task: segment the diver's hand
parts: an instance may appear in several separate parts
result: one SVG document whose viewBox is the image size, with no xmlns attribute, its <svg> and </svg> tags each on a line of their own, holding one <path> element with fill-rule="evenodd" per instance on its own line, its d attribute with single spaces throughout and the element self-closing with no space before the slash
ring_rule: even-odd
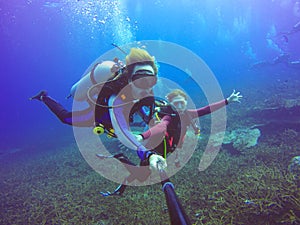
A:
<svg viewBox="0 0 300 225">
<path fill-rule="evenodd" d="M 138 134 L 134 134 L 134 135 L 138 142 L 142 142 L 143 140 L 143 136 L 139 134 L 137 135 Z"/>
<path fill-rule="evenodd" d="M 151 155 L 149 159 L 150 169 L 154 171 L 155 170 L 162 170 L 166 168 L 167 166 L 166 160 L 161 156 L 156 154 L 152 154 L 154 155 Z"/>
<path fill-rule="evenodd" d="M 228 103 L 235 102 L 240 102 L 240 99 L 244 96 L 240 95 L 240 92 L 235 92 L 235 91 L 234 89 L 232 93 L 227 99 Z"/>
</svg>

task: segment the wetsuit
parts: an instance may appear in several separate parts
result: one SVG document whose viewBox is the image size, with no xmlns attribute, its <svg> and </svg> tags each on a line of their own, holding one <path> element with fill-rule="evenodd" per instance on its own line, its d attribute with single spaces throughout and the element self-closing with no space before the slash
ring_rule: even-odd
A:
<svg viewBox="0 0 300 225">
<path fill-rule="evenodd" d="M 67 110 L 59 103 L 50 97 L 48 96 L 43 96 L 42 100 L 55 115 L 59 118 L 61 122 L 69 125 L 81 127 L 90 127 L 94 126 L 94 111 L 92 106 L 91 108 L 91 106 L 84 110 L 80 111 L 76 111 L 72 112 Z"/>
<path fill-rule="evenodd" d="M 123 143 L 129 147 L 137 151 L 139 158 L 143 161 L 147 159 L 151 153 L 151 151 L 149 151 L 137 141 L 135 137 L 131 132 L 129 123 L 131 119 L 133 114 L 138 113 L 146 124 L 149 122 L 151 115 L 147 115 L 147 113 L 144 108 L 144 106 L 148 107 L 152 107 L 152 104 L 154 104 L 149 98 L 144 101 L 138 102 L 137 103 L 133 102 L 125 105 L 121 107 L 117 106 L 128 102 L 121 99 L 121 97 L 113 95 L 107 98 L 109 102 L 110 106 L 116 107 L 112 109 L 101 109 L 101 116 L 97 116 L 97 123 L 101 123 L 107 128 L 114 128 L 118 137 L 121 141 Z M 67 110 L 59 103 L 50 97 L 48 96 L 43 96 L 43 101 L 48 107 L 63 123 L 74 126 L 83 127 L 93 127 L 95 123 L 95 107 L 90 106 L 90 107 L 84 110 L 71 112 Z M 123 114 L 128 111 L 127 115 Z M 113 117 L 113 123 L 111 122 Z"/>
</svg>

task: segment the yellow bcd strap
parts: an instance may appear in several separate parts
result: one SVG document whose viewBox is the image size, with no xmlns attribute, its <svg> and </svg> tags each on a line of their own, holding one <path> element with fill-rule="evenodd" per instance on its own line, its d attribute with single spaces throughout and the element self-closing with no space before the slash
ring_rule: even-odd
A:
<svg viewBox="0 0 300 225">
<path fill-rule="evenodd" d="M 163 144 L 164 148 L 164 154 L 163 156 L 166 160 L 167 156 L 167 142 L 166 137 L 164 137 L 163 142 L 164 146 Z M 159 121 L 161 120 L 159 117 L 157 111 L 155 114 L 156 119 Z"/>
<path fill-rule="evenodd" d="M 93 133 L 97 135 L 100 135 L 104 133 L 107 133 L 107 137 L 112 138 L 112 137 L 116 137 L 115 133 L 113 128 L 109 129 L 110 130 L 105 130 L 105 128 L 103 124 L 101 124 L 97 125 L 93 130 Z"/>
<path fill-rule="evenodd" d="M 110 129 L 109 130 L 107 136 L 107 137 L 111 138 L 115 136 L 114 129 L 112 128 Z"/>
</svg>

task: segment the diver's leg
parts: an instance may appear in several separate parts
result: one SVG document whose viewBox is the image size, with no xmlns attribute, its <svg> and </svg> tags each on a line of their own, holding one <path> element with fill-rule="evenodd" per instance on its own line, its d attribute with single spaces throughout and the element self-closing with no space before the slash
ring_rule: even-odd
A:
<svg viewBox="0 0 300 225">
<path fill-rule="evenodd" d="M 49 96 L 45 96 L 41 98 L 43 99 L 42 100 L 48 107 L 61 121 L 62 122 L 66 124 L 72 125 L 72 112 L 68 111 L 59 103 L 50 97 Z"/>
<path fill-rule="evenodd" d="M 127 186 L 126 184 L 120 184 L 115 190 L 113 193 L 113 195 L 117 195 L 121 196 L 125 190 Z"/>
<path fill-rule="evenodd" d="M 29 100 L 33 100 L 33 99 L 37 100 L 42 101 L 42 99 L 43 97 L 48 95 L 47 91 L 43 90 L 41 91 L 37 94 L 34 96 L 30 98 L 29 99 Z"/>
<path fill-rule="evenodd" d="M 37 100 L 44 102 L 47 106 L 61 121 L 62 122 L 66 124 L 72 125 L 72 112 L 67 111 L 62 105 L 50 97 L 48 95 L 47 91 L 40 91 L 38 94 L 30 98 L 30 100 L 36 99 Z"/>
<path fill-rule="evenodd" d="M 122 162 L 126 169 L 129 171 L 130 175 L 126 178 L 128 183 L 130 183 L 134 180 L 136 179 L 141 182 L 145 181 L 149 176 L 151 173 L 148 163 L 146 166 L 145 162 L 141 162 L 140 165 L 141 166 L 138 166 L 131 162 L 126 156 L 121 153 L 116 155 L 113 157 L 117 159 L 121 162 Z"/>
<path fill-rule="evenodd" d="M 100 192 L 102 196 L 107 196 L 116 195 L 121 196 L 124 192 L 128 185 L 127 184 L 131 183 L 133 181 L 137 178 L 136 175 L 132 174 L 129 175 L 129 176 L 124 179 L 124 180 L 112 193 L 108 191 L 106 192 Z"/>
<path fill-rule="evenodd" d="M 149 176 L 151 172 L 148 166 L 143 165 L 142 161 L 141 164 L 138 168 L 136 164 L 135 164 L 130 161 L 123 153 L 120 153 L 115 155 L 109 156 L 115 158 L 122 162 L 126 169 L 129 171 L 130 175 L 126 177 L 123 181 L 112 193 L 108 191 L 106 192 L 100 192 L 102 196 L 106 196 L 117 195 L 121 196 L 123 194 L 129 183 L 133 182 L 136 179 L 142 182 L 146 180 Z M 101 158 L 102 159 L 105 157 L 97 153 L 97 157 Z"/>
<path fill-rule="evenodd" d="M 107 196 L 116 195 L 121 196 L 124 192 L 126 188 L 128 183 L 129 183 L 127 178 L 128 178 L 127 176 L 124 180 L 112 193 L 108 191 L 106 192 L 100 192 L 101 195 L 105 197 Z"/>
</svg>

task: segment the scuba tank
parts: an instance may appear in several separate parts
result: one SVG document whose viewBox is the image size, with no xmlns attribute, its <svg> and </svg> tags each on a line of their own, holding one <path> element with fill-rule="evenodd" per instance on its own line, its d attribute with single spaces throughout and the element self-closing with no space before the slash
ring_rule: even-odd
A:
<svg viewBox="0 0 300 225">
<path fill-rule="evenodd" d="M 73 96 L 73 98 L 77 101 L 85 101 L 88 99 L 87 92 L 90 87 L 95 84 L 105 82 L 110 78 L 111 78 L 114 73 L 111 70 L 116 63 L 117 62 L 111 61 L 103 61 L 103 62 L 95 64 L 91 71 L 89 72 L 84 76 L 76 83 L 71 88 L 69 97 Z M 96 95 L 97 93 L 97 89 L 93 89 L 95 90 L 90 94 L 92 95 Z"/>
</svg>

